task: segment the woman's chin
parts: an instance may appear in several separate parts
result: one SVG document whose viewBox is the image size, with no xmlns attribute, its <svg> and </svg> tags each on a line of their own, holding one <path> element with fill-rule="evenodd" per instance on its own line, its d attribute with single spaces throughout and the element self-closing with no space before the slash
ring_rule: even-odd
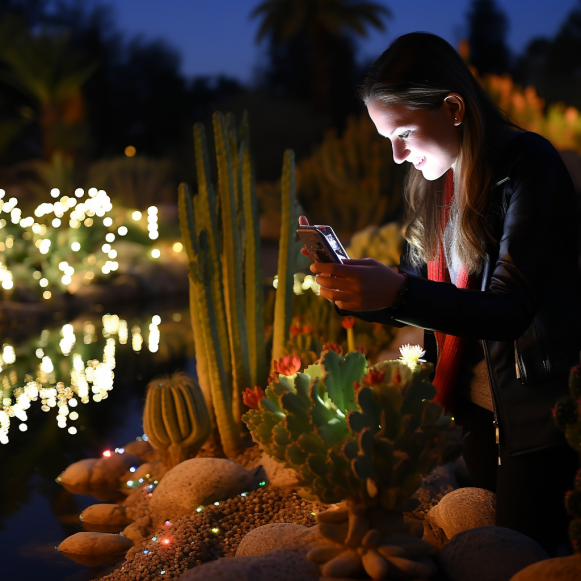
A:
<svg viewBox="0 0 581 581">
<path fill-rule="evenodd" d="M 417 170 L 422 172 L 424 178 L 429 181 L 434 181 L 438 179 L 444 175 L 448 170 L 448 169 L 443 170 L 439 168 L 424 167 L 419 170 Z"/>
</svg>

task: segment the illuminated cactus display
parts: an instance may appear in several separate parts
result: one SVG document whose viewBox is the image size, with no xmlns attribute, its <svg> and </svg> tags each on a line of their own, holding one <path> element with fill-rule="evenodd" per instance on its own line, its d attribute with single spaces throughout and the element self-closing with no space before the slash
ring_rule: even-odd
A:
<svg viewBox="0 0 581 581">
<path fill-rule="evenodd" d="M 180 229 L 189 261 L 191 315 L 199 382 L 218 429 L 225 454 L 232 458 L 239 450 L 242 407 L 242 392 L 247 388 L 266 381 L 268 373 L 264 323 L 264 296 L 260 266 L 260 250 L 257 203 L 249 145 L 249 132 L 246 117 L 237 133 L 233 116 L 216 113 L 213 120 L 218 170 L 218 197 L 210 180 L 209 156 L 203 124 L 196 124 L 194 128 L 198 193 L 194 197 L 183 183 L 179 190 Z M 285 216 L 287 223 L 281 236 L 279 260 L 283 271 L 292 273 L 299 248 L 293 226 L 298 216 L 294 194 L 294 165 L 292 151 L 285 152 L 283 172 L 283 203 L 287 209 Z M 273 335 L 284 345 L 288 339 L 293 293 L 293 276 L 286 277 L 280 272 L 282 282 L 279 286 Z"/>
<path fill-rule="evenodd" d="M 250 410 L 243 418 L 249 428 L 253 438 L 268 455 L 296 471 L 300 482 L 307 493 L 326 503 L 338 502 L 349 497 L 357 497 L 366 503 L 379 504 L 386 510 L 400 510 L 401 506 L 418 488 L 422 477 L 439 464 L 457 458 L 463 446 L 455 437 L 452 418 L 440 415 L 443 408 L 431 400 L 437 391 L 427 379 L 432 371 L 431 365 L 417 365 L 412 369 L 401 361 L 384 361 L 368 369 L 365 357 L 356 351 L 343 358 L 332 349 L 323 354 L 320 365 L 309 366 L 304 372 L 291 377 L 280 375 L 278 381 L 271 382 L 256 410 Z"/>
<path fill-rule="evenodd" d="M 568 444 L 581 455 L 581 365 L 577 365 L 571 369 L 569 384 L 570 395 L 558 400 L 553 411 L 554 420 L 558 427 L 563 430 Z M 569 528 L 569 537 L 575 553 L 581 553 L 581 468 L 576 474 L 574 489 L 567 493 L 565 499 L 565 506 L 568 513 L 573 518 Z"/>
<path fill-rule="evenodd" d="M 175 373 L 171 377 L 152 380 L 148 385 L 143 420 L 143 427 L 150 443 L 157 451 L 164 464 L 170 468 L 187 459 L 194 457 L 211 434 L 211 423 L 204 397 L 198 385 L 190 378 L 182 373 Z"/>
</svg>

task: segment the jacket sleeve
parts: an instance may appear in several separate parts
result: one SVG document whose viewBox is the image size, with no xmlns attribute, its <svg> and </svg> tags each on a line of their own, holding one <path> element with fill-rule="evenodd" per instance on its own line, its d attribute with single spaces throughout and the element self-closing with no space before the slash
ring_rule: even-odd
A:
<svg viewBox="0 0 581 581">
<path fill-rule="evenodd" d="M 336 312 L 341 316 L 354 316 L 362 320 L 369 322 L 375 322 L 399 328 L 412 324 L 399 321 L 395 318 L 396 310 L 388 308 L 374 311 L 348 311 L 340 309 L 335 305 Z M 404 240 L 400 257 L 400 263 L 397 268 L 401 272 L 405 272 L 409 275 L 414 275 L 418 277 L 427 277 L 427 271 L 410 265 L 407 260 L 408 246 L 408 242 Z"/>
<path fill-rule="evenodd" d="M 495 263 L 490 265 L 490 281 L 485 290 L 458 289 L 454 284 L 431 281 L 403 265 L 402 270 L 408 273 L 409 290 L 406 303 L 394 312 L 390 309 L 365 313 L 346 313 L 393 326 L 410 325 L 447 334 L 487 340 L 510 341 L 519 338 L 530 325 L 542 301 L 543 285 L 550 284 L 550 273 L 545 266 L 550 264 L 550 252 L 558 235 L 559 215 L 559 196 L 571 193 L 572 184 L 557 151 L 544 149 L 522 158 L 513 166 L 509 180 L 503 185 L 508 196 L 503 207 L 504 223 L 498 246 L 498 257 Z"/>
</svg>

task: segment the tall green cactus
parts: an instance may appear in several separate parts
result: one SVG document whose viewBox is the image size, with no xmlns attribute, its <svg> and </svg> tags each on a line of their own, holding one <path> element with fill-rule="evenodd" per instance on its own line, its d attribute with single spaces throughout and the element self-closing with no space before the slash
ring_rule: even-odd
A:
<svg viewBox="0 0 581 581">
<path fill-rule="evenodd" d="M 143 428 L 148 440 L 157 451 L 165 465 L 170 468 L 183 461 L 196 455 L 200 448 L 210 435 L 212 427 L 207 407 L 202 393 L 198 385 L 190 378 L 182 373 L 175 373 L 170 377 L 152 380 L 148 386 L 145 406 L 143 416 Z"/>
<path fill-rule="evenodd" d="M 273 336 L 272 361 L 277 360 L 283 356 L 289 333 L 292 316 L 292 309 L 294 274 L 296 263 L 296 226 L 298 222 L 297 207 L 295 195 L 295 168 L 294 151 L 286 150 L 284 155 L 283 172 L 281 183 L 282 196 L 281 205 L 282 218 L 278 260 L 278 283 L 275 304 L 275 314 Z"/>
<path fill-rule="evenodd" d="M 179 216 L 183 240 L 190 263 L 189 269 L 191 309 L 197 311 L 199 318 L 199 333 L 196 339 L 196 358 L 206 358 L 203 367 L 198 369 L 198 376 L 202 368 L 208 375 L 204 380 L 211 390 L 212 402 L 224 452 L 230 457 L 235 456 L 240 447 L 240 430 L 232 412 L 232 401 L 231 378 L 225 373 L 224 355 L 221 349 L 216 320 L 217 306 L 216 298 L 212 292 L 214 287 L 213 280 L 221 275 L 218 265 L 212 262 L 209 252 L 207 229 L 201 228 L 198 235 L 191 192 L 185 184 L 181 184 L 179 190 Z M 203 344 L 199 344 L 199 334 Z"/>
<path fill-rule="evenodd" d="M 228 131 L 224 117 L 221 113 L 216 112 L 213 117 L 218 169 L 218 180 L 222 219 L 223 253 L 223 266 L 227 274 L 223 279 L 224 294 L 232 360 L 233 384 L 232 404 L 234 417 L 239 419 L 241 415 L 241 393 L 250 383 L 248 348 L 246 340 L 246 324 L 243 281 L 241 244 L 242 236 L 238 211 L 238 190 L 234 172 L 237 168 L 232 158 L 230 144 L 237 138 Z"/>
<path fill-rule="evenodd" d="M 244 252 L 244 277 L 247 339 L 250 367 L 250 386 L 257 386 L 269 375 L 266 360 L 264 314 L 264 294 L 260 261 L 260 240 L 258 207 L 249 145 L 250 141 L 248 119 L 245 112 L 241 127 L 241 142 L 239 154 L 239 189 L 242 199 L 244 230 L 243 248 Z"/>
<path fill-rule="evenodd" d="M 198 123 L 194 128 L 198 193 L 193 199 L 186 186 L 181 184 L 179 194 L 180 226 L 190 265 L 190 300 L 199 382 L 208 403 L 212 408 L 225 452 L 231 457 L 239 448 L 242 409 L 241 394 L 245 388 L 264 383 L 269 373 L 265 343 L 264 320 L 264 296 L 261 273 L 257 201 L 249 144 L 249 131 L 246 116 L 237 133 L 233 116 L 216 113 L 213 118 L 218 174 L 218 198 L 210 179 L 209 159 L 204 128 Z M 282 195 L 286 222 L 281 238 L 279 272 L 282 282 L 279 288 L 275 333 L 281 343 L 277 353 L 282 354 L 291 317 L 294 259 L 298 252 L 294 227 L 298 215 L 294 191 L 294 156 L 290 150 L 285 153 Z"/>
</svg>

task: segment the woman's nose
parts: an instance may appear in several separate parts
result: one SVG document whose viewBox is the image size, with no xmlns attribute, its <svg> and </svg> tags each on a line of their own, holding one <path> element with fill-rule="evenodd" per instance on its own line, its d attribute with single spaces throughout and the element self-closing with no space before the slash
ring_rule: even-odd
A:
<svg viewBox="0 0 581 581">
<path fill-rule="evenodd" d="M 403 163 L 410 154 L 410 150 L 405 148 L 404 144 L 400 145 L 395 143 L 392 145 L 394 162 L 398 164 Z"/>
</svg>

